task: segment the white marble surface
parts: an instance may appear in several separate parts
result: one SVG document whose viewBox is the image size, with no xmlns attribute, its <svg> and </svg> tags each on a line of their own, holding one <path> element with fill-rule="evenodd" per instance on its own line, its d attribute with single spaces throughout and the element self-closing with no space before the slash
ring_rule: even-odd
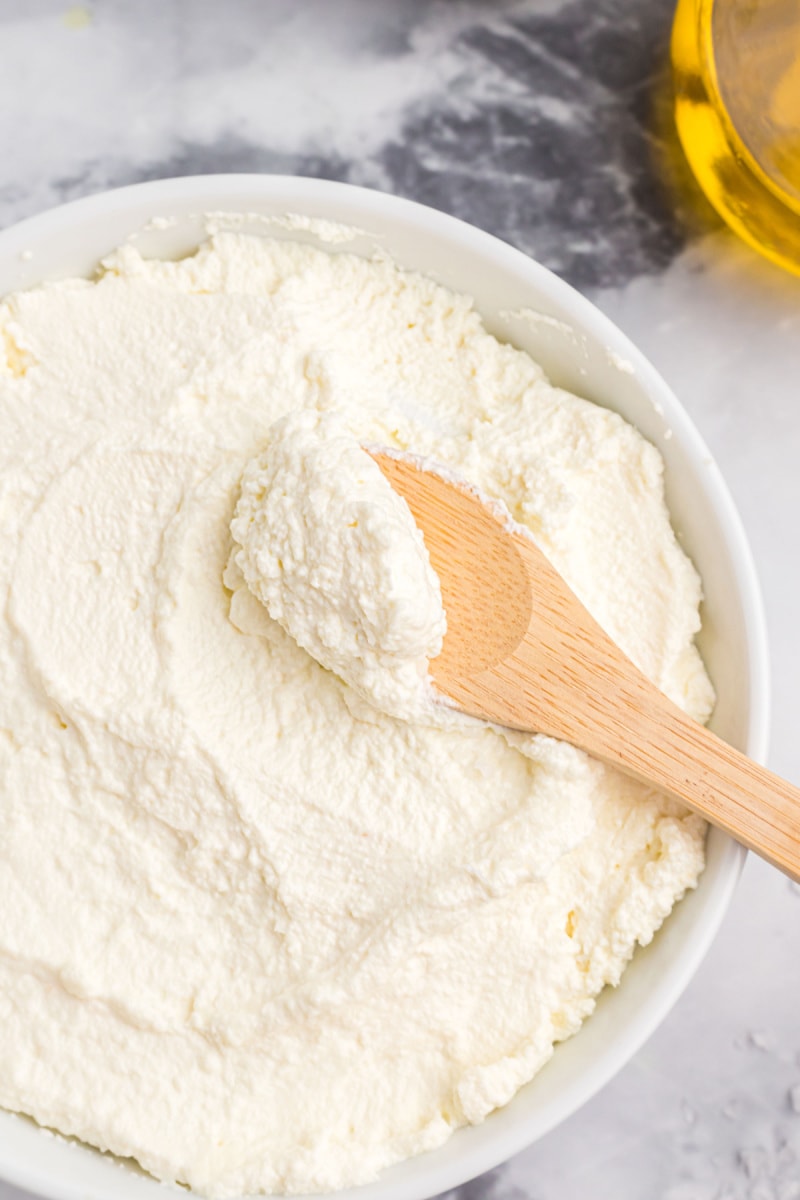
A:
<svg viewBox="0 0 800 1200">
<path fill-rule="evenodd" d="M 772 648 L 774 711 L 771 766 L 800 782 L 797 687 L 800 671 L 800 280 L 784 276 L 734 241 L 691 189 L 672 144 L 663 66 L 670 5 L 666 0 L 439 0 L 336 0 L 104 0 L 72 9 L 60 0 L 0 0 L 0 224 L 7 224 L 66 198 L 144 178 L 218 170 L 278 170 L 342 178 L 415 196 L 489 228 L 568 275 L 623 327 L 662 370 L 703 432 L 728 479 L 749 533 L 764 591 Z M 800 1200 L 800 889 L 751 857 L 725 925 L 698 975 L 659 1032 L 609 1087 L 554 1133 L 506 1165 L 458 1190 L 472 1200 Z M 21 1200 L 22 1193 L 0 1181 L 0 1200 Z"/>
</svg>

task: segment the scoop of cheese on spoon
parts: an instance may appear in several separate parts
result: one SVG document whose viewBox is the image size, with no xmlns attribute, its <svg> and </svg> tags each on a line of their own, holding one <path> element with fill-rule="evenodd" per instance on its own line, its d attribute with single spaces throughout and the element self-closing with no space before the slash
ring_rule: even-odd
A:
<svg viewBox="0 0 800 1200">
<path fill-rule="evenodd" d="M 427 663 L 440 652 L 446 627 L 439 582 L 431 567 L 424 541 L 406 504 L 336 413 L 298 410 L 282 418 L 271 427 L 269 443 L 245 469 L 231 532 L 237 547 L 233 557 L 250 590 L 288 634 L 320 664 L 340 677 L 374 708 L 402 719 L 437 714 Z"/>
</svg>

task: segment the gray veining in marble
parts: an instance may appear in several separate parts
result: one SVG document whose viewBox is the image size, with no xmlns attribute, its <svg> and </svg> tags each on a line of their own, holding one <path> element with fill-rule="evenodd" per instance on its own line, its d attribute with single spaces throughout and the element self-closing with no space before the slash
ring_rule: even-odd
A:
<svg viewBox="0 0 800 1200">
<path fill-rule="evenodd" d="M 378 5 L 368 0 L 209 4 L 191 0 L 107 0 L 94 6 L 91 25 L 71 30 L 60 20 L 66 8 L 49 0 L 19 8 L 6 2 L 2 9 L 16 41 L 35 47 L 33 71 L 22 57 L 14 64 L 23 128 L 8 122 L 2 131 L 2 148 L 11 163 L 20 153 L 18 137 L 39 139 L 45 152 L 53 135 L 53 106 L 60 110 L 58 163 L 48 170 L 33 141 L 23 154 L 35 187 L 12 176 L 0 185 L 0 216 L 140 179 L 217 171 L 285 172 L 343 180 L 410 196 L 480 225 L 527 251 L 580 286 L 612 285 L 667 265 L 685 244 L 686 229 L 676 214 L 667 183 L 672 166 L 657 112 L 665 94 L 669 0 L 575 0 L 568 4 L 508 2 L 426 3 L 414 0 Z M 36 97 L 29 131 L 26 103 L 38 73 L 47 76 L 47 92 Z M 74 100 L 72 70 L 82 72 Z M 64 138 L 74 154 L 63 155 Z"/>
<path fill-rule="evenodd" d="M 411 196 L 487 228 L 553 267 L 591 295 L 630 334 L 671 383 L 708 440 L 739 503 L 763 583 L 773 649 L 774 690 L 773 768 L 800 782 L 797 685 L 800 674 L 800 471 L 800 281 L 778 273 L 724 232 L 689 180 L 671 130 L 666 66 L 671 0 L 101 0 L 73 8 L 64 0 L 0 0 L 0 226 L 98 189 L 167 175 L 222 171 L 278 171 L 343 179 Z M 800 1200 L 800 890 L 752 857 L 721 934 L 691 985 L 652 1040 L 602 1093 L 545 1139 L 497 1170 L 457 1190 L 463 1200 Z M 17 1200 L 23 1194 L 0 1182 L 0 1200 Z"/>
</svg>

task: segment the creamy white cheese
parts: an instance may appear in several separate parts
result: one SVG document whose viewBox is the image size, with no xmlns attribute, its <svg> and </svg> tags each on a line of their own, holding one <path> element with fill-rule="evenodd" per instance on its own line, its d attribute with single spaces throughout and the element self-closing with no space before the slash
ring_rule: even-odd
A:
<svg viewBox="0 0 800 1200">
<path fill-rule="evenodd" d="M 269 448 L 274 423 L 289 412 L 338 413 L 353 438 L 429 455 L 509 505 L 601 623 L 655 683 L 695 717 L 707 717 L 713 696 L 692 639 L 698 628 L 699 581 L 668 524 L 659 454 L 618 416 L 553 388 L 529 357 L 489 336 L 469 301 L 392 265 L 291 242 L 227 233 L 180 262 L 144 261 L 131 245 L 110 258 L 97 282 L 65 281 L 8 298 L 0 308 L 0 906 L 0 1104 L 212 1195 L 339 1188 L 372 1178 L 385 1165 L 442 1143 L 455 1128 L 505 1103 L 592 1010 L 597 992 L 618 980 L 637 942 L 646 943 L 703 867 L 703 823 L 680 807 L 557 741 L 499 732 L 477 723 L 444 730 L 382 714 L 302 649 L 252 593 L 232 555 L 231 523 L 248 463 Z M 412 659 L 428 654 L 437 620 L 422 618 Z"/>
<path fill-rule="evenodd" d="M 268 447 L 246 466 L 231 532 L 239 548 L 233 557 L 251 591 L 300 646 L 384 713 L 404 718 L 422 714 L 434 701 L 428 678 L 428 661 L 440 653 L 446 626 L 440 588 L 420 532 L 405 501 L 392 488 L 377 465 L 335 414 L 301 411 L 282 418 L 270 430 Z"/>
</svg>

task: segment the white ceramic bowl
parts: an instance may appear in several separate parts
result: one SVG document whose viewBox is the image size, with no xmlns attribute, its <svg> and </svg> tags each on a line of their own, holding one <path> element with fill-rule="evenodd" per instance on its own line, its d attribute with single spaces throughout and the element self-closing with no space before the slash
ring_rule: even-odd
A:
<svg viewBox="0 0 800 1200">
<path fill-rule="evenodd" d="M 659 447 L 667 463 L 667 498 L 677 533 L 702 574 L 706 597 L 701 649 L 719 695 L 712 726 L 722 737 L 759 760 L 766 752 L 768 692 L 766 638 L 757 580 L 740 522 L 718 470 L 692 423 L 654 368 L 594 306 L 551 273 L 501 241 L 436 211 L 379 193 L 317 180 L 246 175 L 199 177 L 148 183 L 77 201 L 24 222 L 0 234 L 0 294 L 56 277 L 90 274 L 99 259 L 154 218 L 171 218 L 137 240 L 146 253 L 171 256 L 192 250 L 204 232 L 199 214 L 217 212 L 279 216 L 298 213 L 356 226 L 367 234 L 343 249 L 365 250 L 379 244 L 404 266 L 425 272 L 451 288 L 472 293 L 491 331 L 532 353 L 558 384 L 620 412 Z M 667 1013 L 696 970 L 725 913 L 743 863 L 743 849 L 715 830 L 708 839 L 708 862 L 698 888 L 680 903 L 648 949 L 638 951 L 619 988 L 603 992 L 595 1013 L 576 1036 L 558 1047 L 552 1061 L 511 1103 L 478 1126 L 459 1130 L 442 1148 L 387 1170 L 377 1182 L 352 1192 L 361 1200 L 423 1200 L 476 1176 L 536 1140 L 582 1105 L 628 1061 Z M 164 1200 L 164 1189 L 150 1178 L 88 1148 L 48 1136 L 28 1120 L 0 1112 L 0 1176 L 55 1200 Z M 546 318 L 526 321 L 512 313 L 524 307 Z"/>
</svg>

